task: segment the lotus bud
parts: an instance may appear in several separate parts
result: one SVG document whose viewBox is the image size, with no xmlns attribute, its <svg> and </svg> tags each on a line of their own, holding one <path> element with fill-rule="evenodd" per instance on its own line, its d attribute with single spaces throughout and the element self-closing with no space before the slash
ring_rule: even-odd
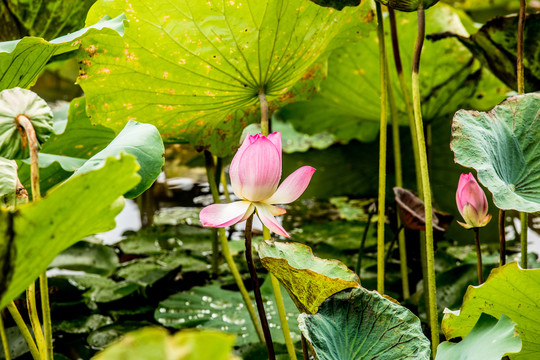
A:
<svg viewBox="0 0 540 360">
<path fill-rule="evenodd" d="M 10 159 L 21 159 L 28 158 L 30 153 L 28 144 L 25 144 L 21 136 L 22 126 L 18 119 L 22 116 L 26 117 L 33 126 L 39 146 L 47 141 L 50 135 L 53 131 L 52 124 L 53 114 L 47 103 L 33 92 L 29 90 L 18 88 L 4 90 L 0 92 L 0 156 Z"/>
<path fill-rule="evenodd" d="M 458 223 L 467 229 L 474 228 L 483 227 L 487 225 L 491 219 L 492 215 L 488 214 L 488 204 L 486 196 L 484 192 L 479 185 L 473 175 L 469 173 L 470 174 L 462 174 L 459 181 L 456 196 L 456 200 L 459 211 L 466 223 L 458 222 Z"/>
<path fill-rule="evenodd" d="M 424 10 L 436 4 L 440 0 L 375 0 L 386 6 L 395 10 L 407 12 L 412 12 L 417 11 L 421 5 Z"/>
</svg>

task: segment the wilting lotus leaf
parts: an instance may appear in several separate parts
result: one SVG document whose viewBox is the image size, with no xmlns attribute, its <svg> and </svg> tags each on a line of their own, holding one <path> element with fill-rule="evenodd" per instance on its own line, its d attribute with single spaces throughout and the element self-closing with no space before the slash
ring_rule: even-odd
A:
<svg viewBox="0 0 540 360">
<path fill-rule="evenodd" d="M 394 187 L 395 199 L 398 205 L 398 212 L 402 223 L 405 228 L 413 230 L 425 230 L 425 207 L 423 201 L 421 200 L 410 191 L 399 187 Z M 446 231 L 448 228 L 453 217 L 449 214 L 440 213 L 433 208 L 433 227 L 440 231 Z"/>
<path fill-rule="evenodd" d="M 154 124 L 167 142 L 189 142 L 194 146 L 208 148 L 215 154 L 226 155 L 236 147 L 243 127 L 247 125 L 246 120 L 238 120 L 237 112 L 241 113 L 258 102 L 258 93 L 265 93 L 269 100 L 282 96 L 297 82 L 324 51 L 334 37 L 355 17 L 353 7 L 340 12 L 319 6 L 307 0 L 213 1 L 163 0 L 155 1 L 135 0 L 123 1 L 97 1 L 90 13 L 87 21 L 93 22 L 105 14 L 114 15 L 125 11 L 129 24 L 123 38 L 112 34 L 104 34 L 84 39 L 80 56 L 83 66 L 79 81 L 87 97 L 87 110 L 93 121 L 119 131 L 129 119 Z"/>
<path fill-rule="evenodd" d="M 20 294 L 33 281 L 41 274 L 59 253 L 84 237 L 94 233 L 101 232 L 114 228 L 114 219 L 123 206 L 122 194 L 134 187 L 141 179 L 136 173 L 138 166 L 133 155 L 121 155 L 119 159 L 109 158 L 102 168 L 74 177 L 51 191 L 39 201 L 20 206 L 15 213 L 0 208 L 0 228 L 4 226 L 0 240 L 0 247 L 15 247 L 15 257 L 8 262 L 3 261 L 12 253 L 4 251 L 1 263 L 12 263 L 8 272 L 1 271 L 2 275 L 12 277 L 7 289 L 0 294 L 0 309 Z"/>
<path fill-rule="evenodd" d="M 452 137 L 451 148 L 454 153 L 456 162 L 464 166 L 476 169 L 478 173 L 478 179 L 493 195 L 493 200 L 496 206 L 502 209 L 513 209 L 524 212 L 533 212 L 540 211 L 540 147 L 538 146 L 540 137 L 540 92 L 510 97 L 487 113 L 474 111 L 459 110 L 454 116 L 452 128 Z"/>
<path fill-rule="evenodd" d="M 511 360 L 526 360 L 540 358 L 540 324 L 537 320 L 540 316 L 540 269 L 530 270 L 522 270 L 515 261 L 501 267 L 493 269 L 485 283 L 477 288 L 470 285 L 463 299 L 463 304 L 458 312 L 446 310 L 442 323 L 442 330 L 447 339 L 459 337 L 466 337 L 476 324 L 482 313 L 486 313 L 499 319 L 503 313 L 507 316 L 516 324 L 515 328 L 521 337 L 522 349 L 520 353 L 510 355 Z"/>
<path fill-rule="evenodd" d="M 29 119 L 34 129 L 39 144 L 46 142 L 53 130 L 52 125 L 53 114 L 47 103 L 36 94 L 29 90 L 17 88 L 0 91 L 0 156 L 10 159 L 18 159 L 30 157 L 28 139 L 24 143 L 18 126 L 24 127 L 23 123 L 19 124 L 17 118 L 22 115 Z"/>
<path fill-rule="evenodd" d="M 171 336 L 166 329 L 157 327 L 148 327 L 125 334 L 119 341 L 111 345 L 91 359 L 99 360 L 137 359 L 152 360 L 231 360 L 235 358 L 231 354 L 234 343 L 234 336 L 232 335 L 210 330 L 199 331 L 193 330 L 186 330 L 178 332 Z"/>
<path fill-rule="evenodd" d="M 454 343 L 447 341 L 442 343 L 438 346 L 436 360 L 475 359 L 481 354 L 482 360 L 499 360 L 509 353 L 518 353 L 521 349 L 521 340 L 514 328 L 515 324 L 512 320 L 503 314 L 499 320 L 489 315 L 482 313 L 478 321 L 465 339 L 458 343 Z"/>
<path fill-rule="evenodd" d="M 322 259 L 314 256 L 310 247 L 299 243 L 283 243 L 271 241 L 263 241 L 259 247 L 259 254 L 262 263 L 284 286 L 300 311 L 311 314 L 316 313 L 321 303 L 332 295 L 344 289 L 359 286 L 360 280 L 354 272 L 348 269 L 346 265 L 336 260 Z"/>
<path fill-rule="evenodd" d="M 404 307 L 386 299 L 376 292 L 367 290 L 361 287 L 355 287 L 336 294 L 328 299 L 321 305 L 317 314 L 300 314 L 299 319 L 299 327 L 303 334 L 313 347 L 317 356 L 321 360 L 366 359 L 392 360 L 399 359 L 430 359 L 430 343 L 422 332 L 420 320 L 411 312 Z"/>
</svg>

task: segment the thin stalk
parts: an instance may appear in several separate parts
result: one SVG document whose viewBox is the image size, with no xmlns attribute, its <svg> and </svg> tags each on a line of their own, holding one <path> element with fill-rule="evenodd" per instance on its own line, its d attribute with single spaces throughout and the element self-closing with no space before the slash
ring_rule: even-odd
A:
<svg viewBox="0 0 540 360">
<path fill-rule="evenodd" d="M 480 285 L 484 283 L 483 272 L 482 258 L 481 251 L 479 235 L 479 228 L 474 228 L 474 235 L 476 251 L 477 259 L 477 268 L 479 286 Z"/>
<path fill-rule="evenodd" d="M 215 203 L 217 198 L 219 203 L 219 192 L 216 183 L 216 179 L 214 159 L 212 155 L 209 151 L 204 150 L 206 172 L 209 183 L 210 189 Z M 217 276 L 219 264 L 219 242 L 218 237 L 217 230 L 213 229 L 212 234 L 212 248 L 211 269 L 211 273 L 213 277 Z"/>
<path fill-rule="evenodd" d="M 306 338 L 305 338 L 303 334 L 301 334 L 301 342 L 302 346 L 303 358 L 305 360 L 309 360 L 309 351 Z"/>
<path fill-rule="evenodd" d="M 245 233 L 245 248 L 246 246 L 245 255 L 251 278 L 260 320 L 262 325 L 269 360 L 275 360 L 275 356 L 271 334 L 263 303 L 263 300 L 260 291 L 259 283 L 253 259 L 252 248 L 252 232 L 253 214 L 246 220 Z"/>
<path fill-rule="evenodd" d="M 421 197 L 422 188 L 419 153 L 417 141 L 413 107 L 409 90 L 406 81 L 402 65 L 399 46 L 398 33 L 396 22 L 395 12 L 393 8 L 388 7 L 389 18 L 390 22 L 393 56 L 397 74 L 406 107 L 412 143 L 415 167 L 415 175 L 417 186 L 417 192 Z"/>
<path fill-rule="evenodd" d="M 397 108 L 394 97 L 393 89 L 390 81 L 387 81 L 387 90 L 391 113 L 392 127 L 393 148 L 394 156 L 395 178 L 395 186 L 402 188 L 403 184 L 401 150 L 399 128 L 399 120 Z M 409 287 L 408 274 L 407 257 L 405 237 L 404 231 L 398 230 L 399 246 L 400 268 L 402 283 L 402 291 L 404 299 L 408 299 L 410 295 Z M 399 216 L 397 220 L 398 229 L 401 227 Z M 389 73 L 387 65 L 387 74 Z"/>
<path fill-rule="evenodd" d="M 381 6 L 379 2 L 376 2 L 377 21 L 378 25 L 377 27 L 379 43 L 380 79 L 381 98 L 380 111 L 380 131 L 379 154 L 379 163 L 378 202 L 378 215 L 377 238 L 377 290 L 380 294 L 384 294 L 384 281 L 385 277 L 384 258 L 384 248 L 385 204 L 386 182 L 386 159 L 387 137 L 387 88 L 386 59 L 384 35 L 384 27 Z"/>
<path fill-rule="evenodd" d="M 41 295 L 40 293 L 42 312 L 43 321 L 45 344 L 45 359 L 49 360 L 53 360 L 52 330 L 51 314 L 50 307 L 49 295 L 48 286 L 48 281 L 47 276 L 45 271 L 39 276 Z"/>
<path fill-rule="evenodd" d="M 289 358 L 293 360 L 297 360 L 296 354 L 291 336 L 285 308 L 278 279 L 270 272 L 270 275 L 273 293 L 275 298 L 283 334 Z M 263 115 L 261 118 L 261 132 L 263 136 L 268 136 L 269 127 L 263 130 L 263 118 L 265 115 L 268 120 L 268 106 L 266 102 L 266 98 L 261 100 L 261 114 Z M 263 240 L 271 240 L 271 235 L 269 229 L 263 225 Z M 262 114 L 266 113 L 266 115 Z"/>
<path fill-rule="evenodd" d="M 1 313 L 0 316 L 0 337 L 2 342 L 5 358 L 5 360 L 11 360 L 11 356 L 9 344 L 4 325 Z"/>
<path fill-rule="evenodd" d="M 506 249 L 505 228 L 505 210 L 500 209 L 499 212 L 498 224 L 499 236 L 500 259 L 500 266 L 502 266 L 506 264 Z"/>
<path fill-rule="evenodd" d="M 266 96 L 262 91 L 258 96 L 260 104 L 261 110 L 261 134 L 266 136 L 270 133 L 269 113 L 268 100 L 267 102 Z"/>
<path fill-rule="evenodd" d="M 434 358 L 435 357 L 439 339 L 438 314 L 437 307 L 434 262 L 433 220 L 432 217 L 432 203 L 428 167 L 421 109 L 419 74 L 420 59 L 425 35 L 425 14 L 421 2 L 417 11 L 418 21 L 418 33 L 413 56 L 412 77 L 412 87 L 413 103 L 417 141 L 419 151 L 424 203 L 425 203 L 426 243 L 427 288 L 428 293 L 429 321 L 431 329 L 432 353 Z"/>
<path fill-rule="evenodd" d="M 524 38 L 524 32 L 526 12 L 526 6 L 527 8 L 526 0 L 520 0 L 520 5 L 518 22 L 517 45 L 517 83 L 518 93 L 521 94 L 525 93 L 525 84 L 524 73 L 523 60 Z"/>
<path fill-rule="evenodd" d="M 218 238 L 221 246 L 221 250 L 223 255 L 232 274 L 237 286 L 239 289 L 247 310 L 255 328 L 260 341 L 264 342 L 264 335 L 256 313 L 252 303 L 251 298 L 245 286 L 232 256 L 224 228 L 218 228 Z M 215 182 L 214 177 L 211 171 L 209 172 L 207 165 L 207 175 L 214 203 L 220 203 L 219 193 L 217 189 L 217 185 Z M 212 156 L 209 158 L 213 161 Z"/>
<path fill-rule="evenodd" d="M 403 228 L 405 228 L 401 224 L 397 231 L 394 235 L 389 245 L 388 250 L 386 254 L 385 261 L 385 266 L 387 265 L 391 257 L 394 246 L 399 236 L 402 232 Z"/>
<path fill-rule="evenodd" d="M 7 306 L 7 308 L 14 320 L 29 348 L 31 354 L 34 360 L 40 360 L 40 354 L 32 336 L 27 326 L 19 312 L 18 308 L 16 306 L 12 300 Z"/>
<path fill-rule="evenodd" d="M 369 211 L 367 222 L 365 226 L 363 235 L 361 243 L 358 252 L 358 258 L 356 266 L 356 272 L 360 277 L 362 259 L 364 254 L 365 244 L 367 237 L 368 232 L 373 215 L 373 213 Z"/>
<path fill-rule="evenodd" d="M 37 347 L 40 354 L 46 353 L 46 348 L 44 335 L 41 326 L 38 314 L 36 299 L 36 287 L 34 281 L 26 290 L 26 297 L 28 312 L 29 317 L 36 340 Z"/>
<path fill-rule="evenodd" d="M 521 230 L 520 234 L 521 250 L 521 266 L 523 269 L 527 269 L 528 265 L 528 241 L 527 237 L 528 221 L 528 214 L 523 212 L 520 213 Z"/>
</svg>

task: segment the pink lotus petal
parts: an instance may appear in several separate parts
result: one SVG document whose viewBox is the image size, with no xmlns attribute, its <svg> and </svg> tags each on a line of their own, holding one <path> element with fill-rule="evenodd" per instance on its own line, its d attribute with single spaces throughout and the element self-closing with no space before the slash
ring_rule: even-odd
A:
<svg viewBox="0 0 540 360">
<path fill-rule="evenodd" d="M 199 215 L 201 222 L 204 226 L 215 227 L 226 227 L 241 221 L 245 217 L 249 216 L 254 210 L 249 201 L 238 201 L 227 204 L 216 204 L 210 205 L 202 209 Z M 247 215 L 247 213 L 251 208 L 251 213 Z"/>
<path fill-rule="evenodd" d="M 238 176 L 240 184 L 239 191 L 244 199 L 255 202 L 263 200 L 269 197 L 275 192 L 281 176 L 281 157 L 279 152 L 275 145 L 265 137 L 256 135 L 258 136 L 250 138 L 251 143 L 244 151 L 238 161 L 237 168 L 233 170 L 238 172 Z M 231 181 L 235 181 L 232 177 Z"/>
<path fill-rule="evenodd" d="M 309 184 L 313 174 L 317 170 L 309 166 L 305 166 L 298 169 L 286 178 L 282 183 L 274 194 L 269 198 L 265 200 L 266 203 L 271 204 L 286 204 L 295 201 L 305 190 Z"/>
<path fill-rule="evenodd" d="M 282 215 L 286 213 L 286 210 L 282 208 L 277 206 L 271 205 L 271 214 L 275 216 L 277 216 Z"/>
<path fill-rule="evenodd" d="M 281 235 L 285 237 L 290 238 L 289 234 L 285 231 L 283 227 L 279 224 L 272 214 L 272 209 L 270 205 L 263 203 L 254 203 L 257 210 L 257 214 L 262 223 L 270 230 L 275 233 Z"/>
<path fill-rule="evenodd" d="M 268 135 L 267 138 L 268 139 L 274 144 L 279 153 L 280 157 L 280 161 L 281 161 L 282 155 L 282 148 L 281 137 L 281 133 L 277 132 L 275 132 Z"/>
<path fill-rule="evenodd" d="M 239 160 L 247 148 L 251 143 L 250 139 L 252 136 L 248 133 L 242 144 L 236 153 L 231 162 L 229 169 L 229 173 L 231 180 L 231 184 L 233 191 L 237 197 L 242 198 L 241 191 L 238 166 L 239 164 Z"/>
</svg>

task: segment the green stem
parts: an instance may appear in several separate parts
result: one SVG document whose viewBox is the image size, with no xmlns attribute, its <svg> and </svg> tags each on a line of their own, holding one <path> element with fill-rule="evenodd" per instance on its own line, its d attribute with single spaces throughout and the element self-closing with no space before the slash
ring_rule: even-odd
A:
<svg viewBox="0 0 540 360">
<path fill-rule="evenodd" d="M 44 336 L 39 319 L 36 301 L 36 287 L 34 281 L 26 290 L 26 296 L 28 312 L 29 317 L 36 340 L 37 347 L 40 355 L 46 354 L 46 348 Z"/>
<path fill-rule="evenodd" d="M 524 37 L 524 32 L 526 12 L 526 0 L 520 0 L 520 5 L 518 22 L 517 45 L 517 88 L 519 94 L 525 94 L 525 85 L 524 72 L 523 59 Z"/>
<path fill-rule="evenodd" d="M 260 341 L 264 342 L 264 335 L 256 313 L 252 303 L 251 298 L 245 286 L 232 256 L 224 228 L 218 228 L 218 238 L 221 246 L 221 250 L 223 255 L 232 274 L 237 286 L 239 289 L 247 310 L 255 328 Z M 207 176 L 214 202 L 214 203 L 219 204 L 220 200 L 219 194 L 212 171 L 208 171 L 208 168 L 213 168 L 212 164 L 207 164 Z M 208 162 L 211 160 L 213 164 L 213 158 L 210 153 L 210 158 L 204 157 Z"/>
<path fill-rule="evenodd" d="M 275 356 L 272 339 L 268 322 L 264 307 L 258 279 L 253 259 L 252 248 L 252 226 L 254 213 L 253 215 L 252 213 L 246 221 L 245 232 L 245 255 L 252 282 L 256 302 L 260 321 L 262 326 L 269 360 L 275 360 Z"/>
<path fill-rule="evenodd" d="M 48 281 L 47 276 L 45 271 L 39 276 L 41 295 L 41 302 L 43 322 L 44 333 L 45 343 L 45 359 L 49 360 L 53 360 L 52 330 L 51 314 L 50 307 L 48 287 Z"/>
<path fill-rule="evenodd" d="M 40 360 L 40 354 L 32 336 L 27 326 L 13 301 L 7 305 L 7 308 L 14 320 L 21 333 L 27 344 L 31 354 L 34 360 Z"/>
<path fill-rule="evenodd" d="M 394 97 L 393 89 L 390 81 L 387 82 L 388 97 L 391 111 L 392 129 L 395 175 L 395 183 L 397 187 L 403 188 L 403 184 L 401 150 L 399 128 L 399 120 L 397 108 Z M 408 299 L 410 295 L 408 276 L 407 255 L 405 237 L 405 232 L 398 230 L 400 265 L 403 298 Z M 399 216 L 397 222 L 398 229 L 401 227 Z M 389 73 L 387 68 L 387 74 Z"/>
<path fill-rule="evenodd" d="M 401 90 L 406 107 L 412 143 L 415 167 L 415 175 L 417 186 L 417 192 L 421 198 L 422 188 L 419 151 L 417 141 L 416 131 L 413 108 L 411 100 L 411 96 L 408 88 L 403 70 L 400 53 L 397 27 L 395 13 L 394 9 L 388 7 L 391 32 L 392 46 L 395 66 Z"/>
<path fill-rule="evenodd" d="M 499 212 L 498 224 L 499 236 L 500 261 L 500 266 L 501 266 L 505 265 L 506 261 L 506 241 L 505 234 L 506 236 L 505 229 L 505 210 L 500 209 Z"/>
<path fill-rule="evenodd" d="M 396 241 L 404 228 L 403 225 L 400 225 L 397 231 L 394 235 L 389 245 L 388 250 L 386 253 L 385 260 L 385 266 L 387 265 L 389 261 L 392 256 L 392 252 Z"/>
<path fill-rule="evenodd" d="M 11 360 L 11 356 L 9 344 L 4 325 L 1 313 L 0 314 L 0 336 L 3 346 L 5 358 L 5 360 Z"/>
<path fill-rule="evenodd" d="M 206 172 L 209 183 L 210 188 L 214 202 L 219 202 L 219 193 L 218 188 L 216 184 L 216 179 L 214 159 L 212 155 L 209 151 L 204 150 Z M 217 277 L 218 270 L 219 264 L 219 246 L 217 230 L 213 229 L 212 236 L 212 249 L 211 268 L 211 272 L 213 278 Z"/>
<path fill-rule="evenodd" d="M 479 228 L 474 228 L 474 234 L 475 244 L 477 259 L 477 269 L 478 279 L 479 285 L 484 284 L 482 259 L 480 242 L 479 235 Z"/>
<path fill-rule="evenodd" d="M 384 27 L 381 6 L 379 2 L 376 2 L 376 7 L 378 28 L 379 48 L 380 72 L 381 103 L 380 105 L 380 131 L 379 154 L 379 165 L 378 200 L 377 249 L 377 290 L 380 294 L 384 294 L 384 281 L 385 277 L 384 258 L 384 248 L 385 204 L 386 180 L 386 158 L 387 136 L 387 89 L 386 60 L 384 34 Z"/>
<path fill-rule="evenodd" d="M 420 60 L 425 34 L 425 14 L 421 3 L 417 11 L 418 19 L 418 33 L 413 56 L 412 77 L 412 85 L 413 105 L 418 148 L 419 149 L 423 194 L 425 206 L 425 219 L 426 227 L 425 231 L 426 239 L 426 248 L 427 284 L 429 315 L 429 321 L 431 329 L 432 351 L 433 357 L 435 357 L 439 339 L 438 314 L 437 307 L 434 262 L 433 220 L 432 217 L 432 203 L 426 149 L 422 119 L 420 94 L 419 73 Z"/>
<path fill-rule="evenodd" d="M 373 216 L 373 212 L 369 212 L 367 221 L 365 226 L 363 235 L 361 243 L 358 252 L 358 258 L 356 266 L 356 272 L 360 277 L 362 260 L 364 254 L 365 244 L 367 237 L 368 232 L 371 222 Z"/>
<path fill-rule="evenodd" d="M 528 221 L 528 214 L 524 212 L 521 212 L 520 214 L 521 230 L 520 234 L 521 250 L 521 266 L 523 269 L 527 269 L 528 265 L 528 241 L 527 237 Z"/>
<path fill-rule="evenodd" d="M 270 130 L 269 113 L 268 100 L 267 102 L 266 96 L 262 91 L 258 96 L 260 102 L 261 112 L 261 134 L 265 136 L 269 134 Z"/>
</svg>

